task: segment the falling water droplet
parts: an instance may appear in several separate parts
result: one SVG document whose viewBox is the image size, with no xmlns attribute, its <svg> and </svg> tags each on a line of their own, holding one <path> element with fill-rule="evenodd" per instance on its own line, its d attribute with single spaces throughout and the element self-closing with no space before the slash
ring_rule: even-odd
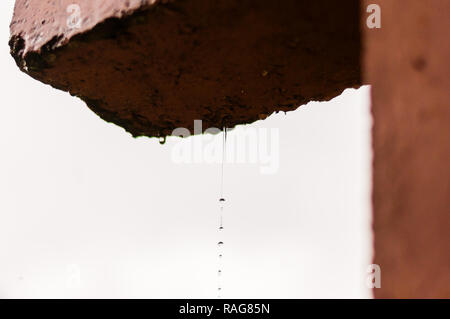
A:
<svg viewBox="0 0 450 319">
<path fill-rule="evenodd" d="M 226 155 L 226 148 L 227 130 L 224 126 L 223 131 L 223 139 L 222 143 L 223 143 L 222 147 L 223 147 L 221 171 L 221 183 L 219 203 L 219 228 L 218 228 L 220 236 L 224 236 L 222 232 L 224 228 L 223 225 L 223 216 L 225 203 L 224 192 L 224 167 Z M 223 255 L 220 252 L 222 251 L 222 247 L 224 244 L 223 240 L 218 242 L 219 254 L 218 256 L 220 261 L 219 262 L 218 279 L 218 298 L 221 298 L 222 284 L 222 279 L 220 278 L 222 274 L 222 259 Z M 222 239 L 222 237 L 219 238 Z"/>
<path fill-rule="evenodd" d="M 219 201 L 219 205 L 221 212 L 220 210 L 221 216 L 222 216 L 225 206 L 226 201 L 224 200 L 226 199 L 222 198 Z"/>
<path fill-rule="evenodd" d="M 159 139 L 159 143 L 162 145 L 166 143 L 166 137 L 164 136 L 165 137 L 160 137 Z"/>
</svg>

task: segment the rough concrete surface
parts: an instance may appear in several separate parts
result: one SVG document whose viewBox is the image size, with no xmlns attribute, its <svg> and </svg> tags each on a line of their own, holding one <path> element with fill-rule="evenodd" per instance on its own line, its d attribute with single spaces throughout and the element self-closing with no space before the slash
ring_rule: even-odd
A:
<svg viewBox="0 0 450 319">
<path fill-rule="evenodd" d="M 411 0 L 407 1 L 379 0 L 382 12 L 382 28 L 378 29 L 365 29 L 365 59 L 366 80 L 372 84 L 372 92 L 374 124 L 373 133 L 374 162 L 373 191 L 375 254 L 374 262 L 381 267 L 381 289 L 374 290 L 376 298 L 450 298 L 450 36 L 450 0 Z M 374 1 L 366 1 L 367 5 Z"/>
<path fill-rule="evenodd" d="M 309 1 L 237 0 L 112 1 L 70 0 L 51 1 L 33 0 L 17 0 L 11 28 L 11 51 L 20 68 L 36 79 L 82 98 L 94 112 L 106 120 L 120 125 L 135 136 L 169 136 L 174 128 L 183 127 L 193 130 L 194 119 L 203 120 L 203 127 L 231 127 L 262 119 L 274 112 L 292 110 L 312 100 L 323 101 L 339 95 L 345 88 L 360 86 L 360 57 L 359 2 L 355 0 L 342 2 L 326 0 Z M 74 2 L 79 6 L 79 19 L 69 20 L 77 13 L 67 7 Z"/>
</svg>

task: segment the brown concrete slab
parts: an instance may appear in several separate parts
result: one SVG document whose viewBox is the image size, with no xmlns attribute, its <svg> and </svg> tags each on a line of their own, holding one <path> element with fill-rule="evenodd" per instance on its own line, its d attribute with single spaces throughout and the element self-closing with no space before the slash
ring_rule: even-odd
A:
<svg viewBox="0 0 450 319">
<path fill-rule="evenodd" d="M 357 87 L 361 84 L 360 77 L 359 1 L 239 0 L 204 0 L 144 1 L 121 1 L 63 0 L 57 1 L 17 0 L 11 28 L 11 44 L 12 54 L 20 68 L 34 78 L 82 98 L 92 110 L 104 119 L 120 125 L 135 136 L 167 136 L 177 127 L 186 127 L 192 131 L 194 119 L 204 120 L 204 127 L 219 127 L 250 123 L 276 111 L 290 111 L 312 100 L 321 101 L 328 100 L 340 94 L 345 88 Z"/>
</svg>

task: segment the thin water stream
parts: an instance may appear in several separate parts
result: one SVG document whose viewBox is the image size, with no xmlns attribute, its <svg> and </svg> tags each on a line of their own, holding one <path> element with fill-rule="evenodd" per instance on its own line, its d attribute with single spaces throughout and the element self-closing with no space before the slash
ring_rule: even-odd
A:
<svg viewBox="0 0 450 319">
<path fill-rule="evenodd" d="M 218 298 L 221 298 L 223 285 L 222 279 L 223 267 L 223 251 L 222 251 L 224 243 L 223 238 L 224 225 L 223 220 L 225 203 L 226 201 L 224 195 L 224 170 L 226 155 L 227 130 L 224 126 L 223 130 L 222 153 L 221 176 L 221 182 L 219 204 L 219 220 L 218 233 L 219 237 L 218 246 L 218 257 L 219 261 L 218 266 Z"/>
</svg>

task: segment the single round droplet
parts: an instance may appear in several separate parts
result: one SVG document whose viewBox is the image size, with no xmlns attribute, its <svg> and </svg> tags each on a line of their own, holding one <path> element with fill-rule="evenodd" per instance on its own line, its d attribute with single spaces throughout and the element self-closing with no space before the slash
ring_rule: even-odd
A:
<svg viewBox="0 0 450 319">
<path fill-rule="evenodd" d="M 164 136 L 165 137 L 160 137 L 159 139 L 159 143 L 162 145 L 166 143 L 166 137 Z"/>
<path fill-rule="evenodd" d="M 222 270 L 218 270 L 218 274 L 219 276 L 222 275 Z"/>
<path fill-rule="evenodd" d="M 223 230 L 224 228 L 225 227 L 221 226 L 220 225 L 219 230 Z"/>
<path fill-rule="evenodd" d="M 223 289 L 220 287 L 219 286 L 218 291 L 221 291 Z"/>
<path fill-rule="evenodd" d="M 220 198 L 219 201 L 220 202 L 225 202 L 225 199 L 224 198 Z"/>
<path fill-rule="evenodd" d="M 219 246 L 221 246 L 225 244 L 221 241 L 219 242 L 218 243 Z"/>
<path fill-rule="evenodd" d="M 219 254 L 219 258 L 222 258 L 224 256 L 221 254 Z"/>
</svg>

